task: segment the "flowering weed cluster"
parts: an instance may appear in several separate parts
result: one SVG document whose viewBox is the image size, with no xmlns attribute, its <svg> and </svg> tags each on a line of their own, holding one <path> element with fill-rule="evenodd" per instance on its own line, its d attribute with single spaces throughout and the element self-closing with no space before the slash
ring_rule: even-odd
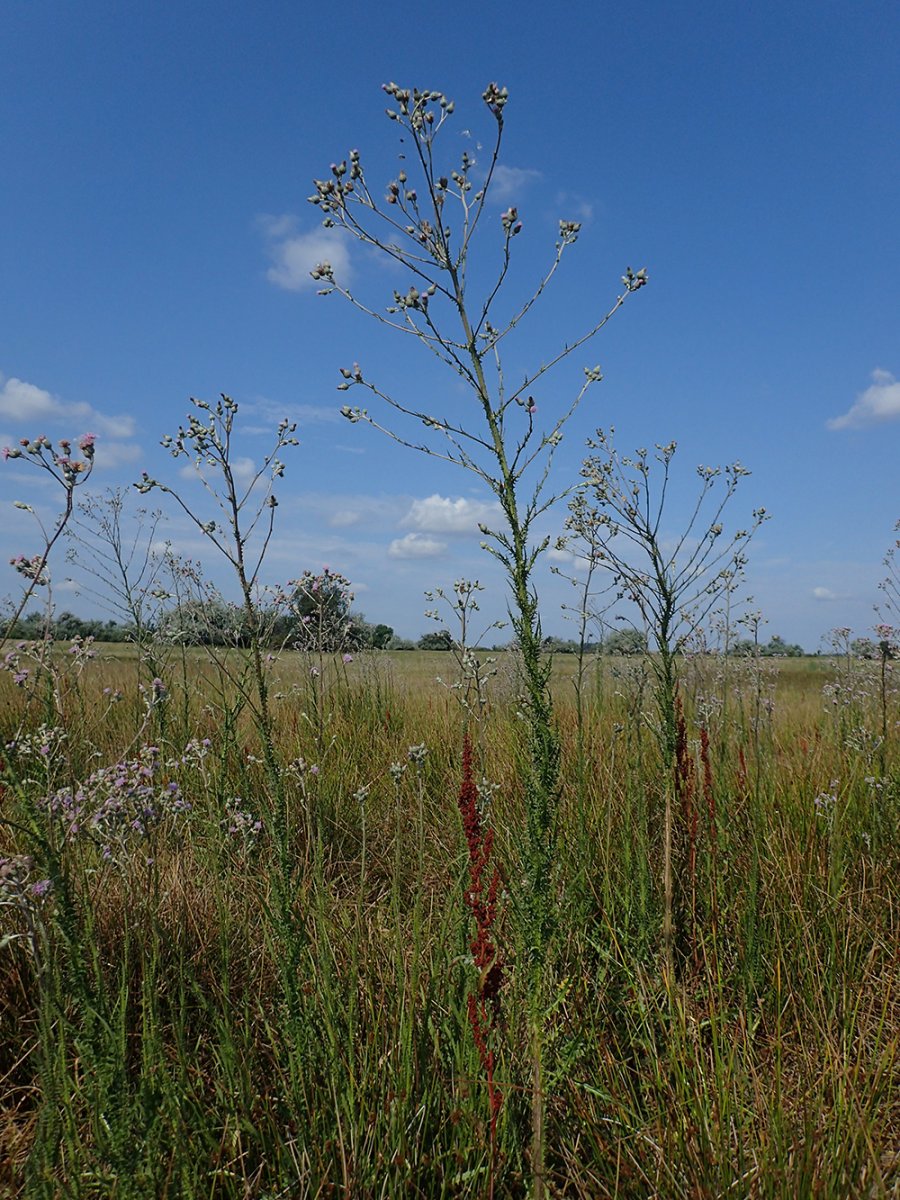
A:
<svg viewBox="0 0 900 1200">
<path fill-rule="evenodd" d="M 185 799 L 176 780 L 167 779 L 158 746 L 142 746 L 137 756 L 94 771 L 79 787 L 61 789 L 46 798 L 43 805 L 49 817 L 61 830 L 64 841 L 70 842 L 78 838 L 89 839 L 100 847 L 104 859 L 124 864 L 137 844 L 146 844 L 164 819 L 181 817 L 192 807 Z"/>
<path fill-rule="evenodd" d="M 263 828 L 263 821 L 243 807 L 244 801 L 239 797 L 234 797 L 225 802 L 226 813 L 221 822 L 222 828 L 228 834 L 229 839 L 239 844 L 245 854 L 256 842 Z"/>
<path fill-rule="evenodd" d="M 0 856 L 0 908 L 11 914 L 13 921 L 0 923 L 0 952 L 12 941 L 24 939 L 32 956 L 37 959 L 45 929 L 43 913 L 44 905 L 52 891 L 51 880 L 35 876 L 33 859 L 27 855 Z"/>
</svg>

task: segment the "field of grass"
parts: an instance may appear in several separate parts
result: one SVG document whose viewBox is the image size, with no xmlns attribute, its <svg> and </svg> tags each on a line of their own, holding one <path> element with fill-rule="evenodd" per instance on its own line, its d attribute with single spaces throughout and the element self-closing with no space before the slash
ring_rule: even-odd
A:
<svg viewBox="0 0 900 1200">
<path fill-rule="evenodd" d="M 359 654 L 352 662 L 283 654 L 270 664 L 275 773 L 242 692 L 238 652 L 213 665 L 200 650 L 170 657 L 154 682 L 128 648 L 100 647 L 97 659 L 58 665 L 56 676 L 0 677 L 3 754 L 0 859 L 0 1195 L 44 1198 L 526 1196 L 531 1186 L 525 982 L 514 904 L 522 811 L 516 656 L 500 654 L 480 719 L 469 721 L 484 827 L 494 830 L 485 865 L 503 878 L 493 932 L 503 968 L 498 1017 L 479 1050 L 470 1013 L 480 984 L 473 964 L 470 860 L 459 809 L 464 715 L 449 653 Z M 661 772 L 648 664 L 631 658 L 590 664 L 578 694 L 573 656 L 556 658 L 552 683 L 563 750 L 555 924 L 545 996 L 545 1091 L 548 1192 L 556 1197 L 841 1199 L 900 1196 L 900 828 L 898 696 L 881 692 L 878 664 L 845 660 L 725 661 L 707 657 L 683 662 L 682 842 L 677 844 L 678 978 L 666 978 L 661 951 Z"/>
</svg>

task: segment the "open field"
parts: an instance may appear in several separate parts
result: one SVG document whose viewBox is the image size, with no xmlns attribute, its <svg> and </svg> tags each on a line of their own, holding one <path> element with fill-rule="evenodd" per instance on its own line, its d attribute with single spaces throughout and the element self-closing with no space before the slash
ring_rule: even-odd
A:
<svg viewBox="0 0 900 1200">
<path fill-rule="evenodd" d="M 492 1083 L 472 1030 L 471 870 L 459 811 L 464 716 L 452 654 L 280 655 L 269 666 L 274 761 L 260 741 L 240 653 L 167 652 L 154 678 L 129 647 L 98 647 L 97 659 L 66 662 L 16 688 L 9 672 L 0 676 L 4 761 L 0 856 L 5 854 L 0 971 L 0 1194 L 49 1197 L 525 1196 L 530 1188 L 525 956 L 515 914 L 522 815 L 516 656 L 502 653 L 470 725 L 483 820 L 495 831 L 484 870 L 498 866 L 505 882 L 492 931 L 504 965 L 497 1023 L 489 1031 Z M 591 1198 L 883 1197 L 900 1195 L 900 955 L 900 774 L 898 698 L 874 661 L 687 659 L 680 668 L 685 718 L 677 850 L 678 978 L 666 979 L 661 952 L 661 771 L 649 666 L 642 658 L 590 662 L 578 694 L 575 656 L 559 655 L 551 677 L 563 752 L 554 924 L 544 1001 L 547 1182 L 550 1195 Z"/>
</svg>

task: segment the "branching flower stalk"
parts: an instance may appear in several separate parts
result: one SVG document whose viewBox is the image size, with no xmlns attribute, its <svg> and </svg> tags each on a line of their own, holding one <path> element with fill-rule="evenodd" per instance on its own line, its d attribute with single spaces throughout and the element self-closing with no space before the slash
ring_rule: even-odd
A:
<svg viewBox="0 0 900 1200">
<path fill-rule="evenodd" d="M 64 508 L 51 529 L 46 527 L 31 505 L 18 501 L 14 506 L 32 514 L 38 523 L 43 539 L 43 550 L 29 558 L 21 554 L 13 558 L 11 564 L 26 582 L 21 598 L 0 636 L 0 649 L 9 640 L 28 603 L 38 587 L 49 587 L 48 565 L 52 550 L 63 534 L 73 514 L 75 488 L 87 481 L 93 469 L 96 435 L 87 432 L 78 439 L 78 448 L 83 458 L 73 457 L 71 440 L 61 438 L 55 447 L 46 436 L 41 435 L 34 439 L 23 438 L 17 447 L 7 447 L 2 451 L 4 460 L 22 459 L 46 472 L 61 485 L 65 498 Z"/>
<path fill-rule="evenodd" d="M 287 861 L 287 822 L 281 773 L 274 746 L 267 674 L 264 659 L 263 614 L 257 602 L 257 588 L 260 572 L 273 535 L 277 502 L 273 488 L 286 469 L 278 454 L 286 447 L 298 445 L 294 425 L 284 418 L 278 425 L 273 446 L 247 481 L 240 480 L 235 467 L 233 437 L 238 404 L 224 393 L 215 404 L 192 399 L 195 410 L 175 435 L 166 435 L 161 442 L 177 461 L 183 458 L 192 462 L 200 482 L 221 513 L 221 519 L 206 519 L 172 487 L 153 479 L 145 472 L 136 487 L 144 495 L 156 488 L 173 499 L 186 516 L 231 565 L 239 586 L 250 658 L 254 695 L 247 697 L 256 721 L 267 771 L 276 801 L 276 829 L 285 871 L 289 869 Z"/>
<path fill-rule="evenodd" d="M 357 634 L 351 614 L 351 605 L 354 598 L 349 579 L 325 565 L 319 574 L 308 570 L 298 579 L 288 581 L 284 589 L 275 595 L 275 603 L 285 614 L 276 623 L 276 631 L 284 630 L 284 635 L 274 640 L 301 652 L 307 658 L 309 709 L 301 714 L 315 733 L 317 754 L 321 760 L 334 741 L 326 743 L 326 726 L 331 715 L 326 703 L 329 682 L 340 684 L 353 657 L 350 651 L 357 649 Z"/>
<path fill-rule="evenodd" d="M 504 525 L 496 530 L 482 525 L 483 545 L 502 564 L 508 579 L 511 624 L 521 653 L 526 744 L 522 767 L 526 816 L 517 903 L 530 981 L 533 1076 L 533 1171 L 535 1196 L 544 1195 L 542 980 L 556 915 L 555 848 L 560 749 L 548 690 L 549 664 L 542 652 L 538 599 L 533 583 L 534 568 L 548 541 L 533 541 L 534 524 L 556 499 L 545 491 L 554 453 L 566 424 L 590 386 L 603 377 L 598 367 L 587 368 L 581 390 L 538 432 L 533 391 L 554 368 L 593 339 L 632 294 L 647 282 L 646 271 L 625 271 L 623 289 L 610 309 L 514 387 L 506 385 L 501 354 L 503 343 L 530 313 L 579 235 L 579 222 L 561 220 L 553 258 L 528 298 L 501 324 L 494 315 L 512 260 L 513 243 L 524 229 L 515 203 L 500 214 L 500 261 L 492 280 L 475 296 L 469 277 L 474 236 L 485 217 L 487 200 L 500 156 L 508 92 L 492 82 L 482 95 L 495 126 L 486 171 L 464 150 L 457 167 L 444 172 L 435 158 L 436 141 L 454 111 L 454 102 L 438 91 L 407 89 L 390 82 L 384 89 L 392 103 L 386 114 L 403 132 L 407 152 L 404 167 L 384 190 L 370 181 L 358 149 L 331 167 L 329 178 L 317 180 L 310 201 L 322 212 L 325 226 L 343 231 L 403 270 L 410 281 L 384 310 L 359 298 L 325 261 L 311 272 L 325 295 L 336 293 L 383 326 L 412 338 L 462 380 L 474 397 L 474 420 L 454 419 L 441 412 L 402 401 L 366 376 L 358 363 L 342 369 L 341 391 L 361 388 L 376 397 L 396 422 L 383 423 L 362 407 L 343 407 L 347 420 L 367 423 L 404 446 L 465 468 L 484 483 L 499 503 Z M 525 489 L 527 474 L 538 479 Z"/>
<path fill-rule="evenodd" d="M 80 583 L 80 593 L 89 596 L 125 627 L 138 652 L 138 680 L 164 677 L 166 672 L 155 634 L 163 602 L 169 597 L 160 583 L 166 557 L 154 551 L 158 528 L 163 516 L 161 510 L 130 509 L 128 488 L 114 488 L 101 495 L 83 495 L 66 534 L 73 543 L 67 553 L 68 561 L 93 577 L 93 584 Z"/>
<path fill-rule="evenodd" d="M 884 776 L 886 768 L 886 757 L 889 729 L 888 713 L 889 681 L 892 662 L 900 656 L 900 640 L 898 640 L 898 632 L 892 625 L 882 622 L 875 626 L 876 644 L 879 668 L 878 693 L 881 723 L 880 728 L 879 760 L 881 775 Z"/>
<path fill-rule="evenodd" d="M 889 661 L 900 657 L 900 637 L 897 632 L 900 627 L 900 559 L 897 554 L 900 549 L 900 538 L 896 538 L 882 560 L 887 572 L 878 585 L 884 597 L 882 604 L 875 607 L 880 619 L 875 628 L 880 662 L 880 691 L 882 722 L 882 743 L 880 753 L 881 770 L 884 775 L 888 735 L 887 702 Z M 900 533 L 900 520 L 894 525 L 894 533 Z"/>
<path fill-rule="evenodd" d="M 879 590 L 885 595 L 882 605 L 876 607 L 877 612 L 882 613 L 885 623 L 900 624 L 900 557 L 898 553 L 900 549 L 900 537 L 897 537 L 882 561 L 886 569 L 886 574 L 879 584 Z M 900 520 L 894 526 L 894 532 L 900 534 Z"/>
<path fill-rule="evenodd" d="M 768 515 L 763 507 L 754 510 L 752 525 L 723 538 L 722 515 L 740 482 L 749 472 L 738 462 L 724 468 L 724 487 L 711 506 L 706 502 L 723 472 L 719 468 L 698 466 L 699 493 L 680 532 L 671 540 L 663 526 L 676 442 L 656 446 L 654 457 L 642 448 L 632 456 L 620 456 L 612 441 L 613 432 L 600 429 L 587 445 L 595 452 L 585 460 L 582 470 L 584 489 L 570 504 L 569 531 L 595 546 L 598 526 L 606 527 L 601 562 L 612 573 L 622 598 L 632 601 L 653 641 L 651 663 L 656 679 L 656 703 L 663 770 L 663 938 L 664 968 L 667 984 L 675 980 L 675 945 L 681 931 L 676 929 L 676 883 L 673 860 L 679 791 L 679 696 L 678 660 L 687 636 L 700 626 L 746 564 L 746 544 Z M 651 463 L 655 459 L 662 471 L 658 485 L 652 478 Z"/>
<path fill-rule="evenodd" d="M 505 628 L 506 621 L 492 621 L 473 635 L 472 623 L 480 608 L 477 596 L 484 588 L 480 582 L 459 578 L 453 583 L 452 595 L 439 586 L 424 594 L 429 603 L 441 602 L 454 617 L 458 628 L 457 636 L 452 639 L 450 648 L 457 667 L 457 678 L 449 684 L 440 676 L 436 680 L 456 695 L 465 717 L 464 723 L 467 729 L 470 721 L 481 722 L 486 715 L 489 701 L 488 690 L 489 680 L 496 675 L 496 657 L 479 657 L 478 649 L 489 632 Z M 436 607 L 425 611 L 426 618 L 442 623 L 442 611 Z"/>
<path fill-rule="evenodd" d="M 578 510 L 580 514 L 577 537 L 577 549 L 572 561 L 582 567 L 582 573 L 569 575 L 560 567 L 552 566 L 552 572 L 568 582 L 578 592 L 578 607 L 564 604 L 562 608 L 567 617 L 575 621 L 578 632 L 576 666 L 573 678 L 576 712 L 576 761 L 578 802 L 580 809 L 585 803 L 588 764 L 586 751 L 584 691 L 589 666 L 588 651 L 588 631 L 591 626 L 597 627 L 601 644 L 605 615 L 615 601 L 608 599 L 615 588 L 615 580 L 598 591 L 593 584 L 602 562 L 606 530 L 597 513 L 589 514 L 583 494 L 577 493 L 572 498 L 573 511 Z M 569 552 L 568 537 L 557 538 L 556 549 L 561 552 Z M 606 603 L 598 609 L 598 602 L 602 596 Z"/>
</svg>

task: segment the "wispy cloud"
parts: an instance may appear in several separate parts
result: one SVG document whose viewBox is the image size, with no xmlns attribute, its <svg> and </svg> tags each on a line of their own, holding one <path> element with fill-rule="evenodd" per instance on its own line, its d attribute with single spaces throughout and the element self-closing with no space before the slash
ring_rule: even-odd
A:
<svg viewBox="0 0 900 1200">
<path fill-rule="evenodd" d="M 396 539 L 391 542 L 388 549 L 388 557 L 395 559 L 418 559 L 439 557 L 447 551 L 447 544 L 437 539 L 416 533 L 409 533 L 402 538 Z"/>
<path fill-rule="evenodd" d="M 244 434 L 251 436 L 271 435 L 281 420 L 286 419 L 298 426 L 297 435 L 300 436 L 304 426 L 326 423 L 335 423 L 341 420 L 339 406 L 315 405 L 290 401 L 283 403 L 261 396 L 241 402 L 241 413 L 250 420 L 243 427 Z"/>
<path fill-rule="evenodd" d="M 236 484 L 245 487 L 250 484 L 256 474 L 257 468 L 253 459 L 247 456 L 235 456 L 229 461 Z M 209 472 L 205 470 L 203 464 L 198 468 L 193 461 L 181 466 L 178 472 L 179 477 L 187 481 L 200 481 L 208 478 Z"/>
<path fill-rule="evenodd" d="M 565 191 L 558 191 L 555 198 L 556 205 L 561 209 L 560 215 L 566 219 L 574 219 L 585 225 L 594 219 L 594 206 L 591 201 L 577 193 Z"/>
<path fill-rule="evenodd" d="M 572 571 L 581 573 L 587 570 L 590 564 L 589 559 L 573 552 L 563 547 L 551 546 L 547 552 L 547 558 L 550 563 L 559 568 L 565 567 Z"/>
<path fill-rule="evenodd" d="M 6 378 L 0 375 L 0 418 L 22 424 L 29 423 L 29 436 L 35 436 L 44 430 L 34 428 L 35 421 L 58 426 L 66 422 L 70 426 L 76 423 L 82 428 L 65 431 L 71 435 L 91 430 L 106 438 L 127 439 L 134 435 L 136 426 L 134 418 L 126 415 L 107 416 L 86 402 L 65 402 L 45 389 L 15 377 Z"/>
<path fill-rule="evenodd" d="M 122 442 L 106 441 L 101 443 L 95 459 L 95 470 L 102 472 L 113 470 L 132 464 L 140 460 L 143 453 L 141 448 L 138 444 L 131 442 Z"/>
<path fill-rule="evenodd" d="M 490 197 L 498 203 L 506 203 L 510 201 L 519 199 L 526 188 L 532 183 L 542 178 L 542 171 L 532 168 L 521 168 L 498 164 L 494 170 L 489 193 Z"/>
<path fill-rule="evenodd" d="M 500 508 L 496 502 L 488 503 L 461 498 L 454 500 L 436 493 L 427 498 L 414 500 L 408 512 L 402 521 L 402 525 L 421 532 L 448 535 L 464 535 L 477 532 L 480 524 L 489 524 L 497 520 L 500 514 Z"/>
<path fill-rule="evenodd" d="M 280 216 L 261 215 L 257 221 L 266 242 L 266 252 L 272 263 L 265 276 L 270 283 L 285 290 L 294 291 L 314 290 L 321 285 L 310 277 L 310 272 L 321 263 L 329 261 L 339 281 L 349 281 L 351 270 L 350 256 L 346 236 L 337 230 L 329 230 L 322 227 L 305 232 L 300 231 L 297 217 L 287 214 Z"/>
<path fill-rule="evenodd" d="M 828 602 L 837 600 L 839 598 L 837 594 L 829 588 L 822 586 L 817 586 L 812 589 L 812 595 L 813 599 L 819 602 Z"/>
<path fill-rule="evenodd" d="M 360 519 L 360 514 L 357 510 L 341 509 L 330 515 L 327 522 L 330 527 L 335 528 L 348 528 L 357 524 Z"/>
<path fill-rule="evenodd" d="M 826 424 L 830 430 L 839 430 L 855 428 L 865 428 L 895 420 L 900 420 L 900 384 L 890 372 L 877 368 L 872 374 L 872 384 L 863 392 L 858 395 L 855 402 L 845 414 L 828 420 Z"/>
<path fill-rule="evenodd" d="M 381 536 L 384 530 L 397 527 L 408 502 L 402 497 L 350 492 L 303 492 L 300 496 L 291 497 L 287 495 L 280 497 L 286 518 L 298 527 L 339 530 L 354 527 L 358 530 L 378 533 L 378 547 L 383 545 Z"/>
</svg>

